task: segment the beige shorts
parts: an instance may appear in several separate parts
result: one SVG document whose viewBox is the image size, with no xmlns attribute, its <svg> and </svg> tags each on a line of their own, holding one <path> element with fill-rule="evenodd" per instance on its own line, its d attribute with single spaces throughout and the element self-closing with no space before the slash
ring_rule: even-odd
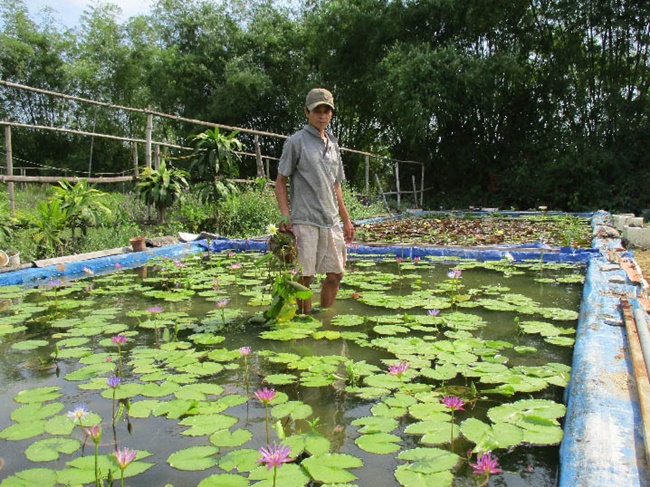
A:
<svg viewBox="0 0 650 487">
<path fill-rule="evenodd" d="M 316 274 L 343 273 L 346 262 L 346 246 L 342 230 L 338 224 L 330 228 L 324 228 L 308 225 L 293 225 L 293 231 L 296 237 L 296 241 L 298 260 L 301 267 L 303 276 L 313 276 Z"/>
</svg>

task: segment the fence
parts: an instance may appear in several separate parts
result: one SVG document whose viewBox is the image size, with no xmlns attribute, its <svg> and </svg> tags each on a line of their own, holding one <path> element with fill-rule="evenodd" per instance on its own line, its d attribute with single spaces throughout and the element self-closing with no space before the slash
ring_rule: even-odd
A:
<svg viewBox="0 0 650 487">
<path fill-rule="evenodd" d="M 269 137 L 287 139 L 286 135 L 213 123 L 155 111 L 149 108 L 145 109 L 111 104 L 0 80 L 0 84 L 13 89 L 24 90 L 111 109 L 146 114 L 146 126 L 144 138 L 132 138 L 65 128 L 20 123 L 7 121 L 0 121 L 4 129 L 5 154 L 6 158 L 6 174 L 0 174 L 0 183 L 7 183 L 11 214 L 15 213 L 14 183 L 49 183 L 64 180 L 75 182 L 81 179 L 94 183 L 114 183 L 136 181 L 140 172 L 138 158 L 138 143 L 145 146 L 145 166 L 158 169 L 160 161 L 160 147 L 192 152 L 194 148 L 153 140 L 154 117 L 189 123 L 210 128 L 218 127 L 222 129 L 241 132 L 253 135 L 255 152 L 251 153 L 242 151 L 236 153 L 241 156 L 255 158 L 258 177 L 270 178 L 270 162 L 279 158 L 261 154 L 259 137 Z M 94 138 L 102 138 L 131 143 L 133 163 L 133 173 L 116 176 L 101 175 L 93 177 L 91 171 L 92 163 L 91 159 L 87 176 L 68 176 L 66 172 L 63 176 L 28 176 L 27 171 L 40 169 L 36 166 L 13 167 L 12 129 L 32 129 L 65 133 Z M 375 159 L 394 164 L 396 190 L 384 192 L 378 175 L 374 174 L 378 191 L 381 195 L 387 209 L 390 209 L 386 197 L 395 194 L 397 209 L 401 209 L 401 198 L 403 194 L 413 195 L 413 201 L 422 207 L 425 190 L 425 175 L 424 164 L 416 161 L 400 161 L 362 151 L 341 147 L 342 151 L 364 156 L 365 167 L 364 176 L 364 196 L 370 197 L 370 160 Z M 418 190 L 415 176 L 412 176 L 412 189 L 404 190 L 400 189 L 400 164 L 416 164 L 421 166 L 420 188 Z M 17 169 L 21 175 L 14 174 Z M 49 168 L 65 171 L 60 168 Z"/>
</svg>

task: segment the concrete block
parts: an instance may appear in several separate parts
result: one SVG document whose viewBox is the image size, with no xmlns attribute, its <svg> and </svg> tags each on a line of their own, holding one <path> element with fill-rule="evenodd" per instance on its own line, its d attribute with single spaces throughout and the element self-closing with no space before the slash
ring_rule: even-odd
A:
<svg viewBox="0 0 650 487">
<path fill-rule="evenodd" d="M 640 227 L 624 227 L 622 234 L 622 240 L 626 242 L 626 246 L 629 248 L 633 248 L 650 249 L 650 228 Z"/>
<path fill-rule="evenodd" d="M 622 214 L 612 215 L 612 220 L 613 226 L 617 229 L 622 232 L 625 226 L 630 226 L 628 222 L 636 217 L 631 213 L 629 214 Z"/>
</svg>

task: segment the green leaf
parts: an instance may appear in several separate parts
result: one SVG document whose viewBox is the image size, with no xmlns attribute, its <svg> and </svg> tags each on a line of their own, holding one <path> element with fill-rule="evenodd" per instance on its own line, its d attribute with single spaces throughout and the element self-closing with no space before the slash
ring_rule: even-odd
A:
<svg viewBox="0 0 650 487">
<path fill-rule="evenodd" d="M 247 487 L 250 485 L 247 478 L 239 475 L 226 473 L 224 474 L 216 474 L 211 476 L 204 479 L 199 482 L 198 487 Z"/>
<path fill-rule="evenodd" d="M 54 469 L 38 468 L 34 468 L 21 471 L 16 473 L 12 476 L 5 478 L 0 485 L 4 487 L 30 487 L 36 485 L 40 487 L 55 487 L 57 480 L 57 473 Z"/>
<path fill-rule="evenodd" d="M 358 431 L 363 434 L 380 433 L 389 433 L 396 429 L 399 424 L 398 421 L 390 417 L 376 417 L 363 417 L 355 419 L 351 424 L 357 426 L 361 426 Z"/>
<path fill-rule="evenodd" d="M 235 469 L 240 472 L 250 472 L 259 466 L 258 461 L 260 458 L 260 454 L 257 450 L 251 449 L 240 449 L 228 453 L 217 460 L 220 468 L 226 471 L 234 470 Z"/>
<path fill-rule="evenodd" d="M 363 463 L 360 458 L 346 454 L 335 453 L 309 457 L 303 461 L 301 465 L 315 481 L 325 483 L 346 483 L 355 480 L 357 477 L 346 469 L 363 467 Z"/>
<path fill-rule="evenodd" d="M 60 453 L 69 454 L 73 453 L 81 447 L 81 442 L 75 439 L 62 437 L 55 437 L 41 440 L 31 444 L 25 451 L 25 455 L 30 461 L 37 462 L 42 462 L 58 460 Z"/>
<path fill-rule="evenodd" d="M 461 423 L 460 428 L 463 435 L 470 441 L 476 444 L 475 450 L 485 452 L 503 448 L 507 448 L 521 444 L 524 440 L 524 433 L 522 429 L 515 425 L 507 423 L 499 423 L 491 426 L 475 418 L 469 418 Z"/>
<path fill-rule="evenodd" d="M 435 473 L 453 469 L 461 460 L 459 456 L 449 451 L 436 448 L 414 448 L 416 449 L 405 450 L 400 453 L 397 458 L 403 460 L 410 462 L 410 470 L 416 471 L 422 473 Z"/>
<path fill-rule="evenodd" d="M 203 415 L 186 418 L 180 422 L 181 425 L 190 426 L 190 428 L 182 432 L 183 435 L 192 436 L 210 435 L 220 430 L 227 429 L 237 423 L 238 419 L 232 416 L 217 414 L 211 414 L 209 415 Z"/>
<path fill-rule="evenodd" d="M 193 471 L 205 470 L 214 466 L 217 464 L 217 458 L 214 456 L 219 452 L 218 448 L 211 446 L 194 446 L 176 452 L 169 456 L 167 460 L 169 465 L 180 470 Z"/>
<path fill-rule="evenodd" d="M 386 433 L 374 433 L 372 434 L 366 434 L 362 435 L 355 440 L 355 443 L 358 447 L 367 452 L 377 454 L 385 454 L 394 452 L 401 449 L 399 443 L 401 440 L 400 436 Z"/>
<path fill-rule="evenodd" d="M 16 402 L 25 404 L 30 403 L 40 403 L 53 400 L 59 398 L 62 394 L 58 392 L 61 388 L 56 386 L 47 386 L 21 391 L 13 398 Z"/>
<path fill-rule="evenodd" d="M 57 414 L 66 407 L 61 403 L 52 403 L 44 405 L 40 403 L 31 403 L 18 408 L 11 413 L 11 419 L 19 423 L 48 418 Z"/>
<path fill-rule="evenodd" d="M 9 426 L 0 432 L 0 438 L 8 440 L 22 440 L 39 436 L 45 432 L 45 426 L 46 422 L 42 420 L 37 420 L 27 423 L 18 423 Z"/>
<path fill-rule="evenodd" d="M 304 419 L 310 416 L 313 411 L 310 406 L 300 401 L 290 401 L 276 406 L 271 409 L 271 414 L 274 418 L 279 419 L 287 417 L 291 417 L 293 420 Z"/>
<path fill-rule="evenodd" d="M 238 429 L 232 432 L 224 429 L 213 434 L 209 438 L 211 443 L 218 447 L 226 447 L 230 448 L 234 447 L 238 447 L 246 443 L 252 438 L 252 434 L 250 431 L 242 429 Z"/>
</svg>

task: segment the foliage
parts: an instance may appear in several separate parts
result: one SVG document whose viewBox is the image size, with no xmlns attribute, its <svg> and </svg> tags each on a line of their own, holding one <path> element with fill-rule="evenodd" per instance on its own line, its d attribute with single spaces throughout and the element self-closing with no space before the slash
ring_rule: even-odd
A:
<svg viewBox="0 0 650 487">
<path fill-rule="evenodd" d="M 60 181 L 59 186 L 54 188 L 55 192 L 55 198 L 59 199 L 61 205 L 61 209 L 65 211 L 67 216 L 66 225 L 71 231 L 73 239 L 77 228 L 82 236 L 86 237 L 88 228 L 92 226 L 97 226 L 102 216 L 108 217 L 112 214 L 102 201 L 107 194 L 103 192 L 89 187 L 86 179 L 81 179 L 77 183 L 73 184 L 68 181 Z"/>
<path fill-rule="evenodd" d="M 217 206 L 218 222 L 217 232 L 231 237 L 250 237 L 264 234 L 266 226 L 271 222 L 278 222 L 281 216 L 273 191 L 268 190 L 260 191 L 243 191 L 233 194 L 218 202 Z"/>
<path fill-rule="evenodd" d="M 163 159 L 158 170 L 146 166 L 140 174 L 140 181 L 136 187 L 136 192 L 143 201 L 154 206 L 157 211 L 159 224 L 164 224 L 165 220 L 166 210 L 176 202 L 188 188 L 188 183 L 186 179 L 187 172 L 171 167 L 168 170 L 166 162 Z"/>
<path fill-rule="evenodd" d="M 42 258 L 52 254 L 60 256 L 64 255 L 64 231 L 68 222 L 68 215 L 66 210 L 62 207 L 62 203 L 57 198 L 50 201 L 39 201 L 36 208 L 36 214 L 31 223 L 34 229 L 33 238 L 38 246 L 38 252 L 37 257 Z"/>
<path fill-rule="evenodd" d="M 239 131 L 234 131 L 227 135 L 221 133 L 218 126 L 212 130 L 208 129 L 204 132 L 189 137 L 195 148 L 195 153 L 190 166 L 189 173 L 192 181 L 205 202 L 215 202 L 236 192 L 236 186 L 229 180 L 238 177 L 240 157 L 236 151 L 242 151 L 243 145 L 236 137 Z"/>
</svg>

